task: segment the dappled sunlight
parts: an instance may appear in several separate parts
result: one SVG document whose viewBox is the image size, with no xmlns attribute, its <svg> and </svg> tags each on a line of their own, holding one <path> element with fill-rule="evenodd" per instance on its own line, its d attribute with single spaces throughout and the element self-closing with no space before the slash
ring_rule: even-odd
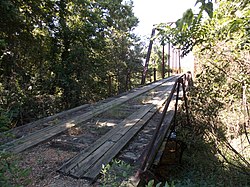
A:
<svg viewBox="0 0 250 187">
<path fill-rule="evenodd" d="M 102 123 L 98 122 L 97 121 L 97 126 L 100 127 L 113 127 L 117 125 L 116 123 L 108 122 L 100 122 Z"/>
<path fill-rule="evenodd" d="M 125 96 L 121 96 L 120 99 L 127 99 L 128 97 L 128 95 L 123 95 Z"/>
<path fill-rule="evenodd" d="M 229 142 L 234 149 L 241 154 L 242 154 L 242 156 L 249 160 L 250 163 L 250 145 L 247 138 L 245 134 L 241 134 L 243 135 L 239 135 L 238 137 L 231 140 L 229 140 Z"/>
<path fill-rule="evenodd" d="M 71 122 L 69 122 L 65 124 L 66 129 L 67 128 L 71 128 L 75 126 L 77 124 L 73 123 L 74 121 Z"/>
<path fill-rule="evenodd" d="M 128 123 L 124 126 L 126 127 L 130 127 L 135 125 L 135 123 L 133 121 L 132 123 Z M 138 121 L 140 119 L 134 119 L 134 121 Z"/>
</svg>

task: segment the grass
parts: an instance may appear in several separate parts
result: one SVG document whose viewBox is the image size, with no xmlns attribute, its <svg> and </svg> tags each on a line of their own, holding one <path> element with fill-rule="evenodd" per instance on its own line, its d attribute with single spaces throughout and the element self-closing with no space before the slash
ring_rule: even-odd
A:
<svg viewBox="0 0 250 187">
<path fill-rule="evenodd" d="M 26 186 L 30 183 L 30 179 L 29 181 L 28 177 L 31 171 L 28 167 L 28 169 L 24 169 L 19 167 L 18 164 L 20 160 L 18 157 L 9 153 L 3 152 L 1 150 L 0 155 L 0 186 L 3 187 L 17 187 Z"/>
<path fill-rule="evenodd" d="M 187 147 L 183 153 L 182 162 L 181 166 L 170 168 L 169 174 L 165 179 L 170 182 L 174 182 L 175 186 L 185 186 L 189 187 L 208 186 L 233 186 L 231 187 L 240 186 L 250 186 L 250 168 L 248 168 L 243 164 L 238 164 L 241 162 L 238 160 L 232 160 L 236 158 L 233 153 L 229 150 L 225 151 L 226 150 L 225 143 L 221 140 L 212 138 L 211 132 L 206 129 L 206 124 L 201 123 L 198 121 L 193 121 L 191 126 L 189 126 L 182 120 L 184 119 L 179 119 L 179 125 L 177 128 L 177 138 L 186 143 Z M 200 130 L 202 125 L 203 132 Z M 226 161 L 224 157 L 229 158 Z"/>
</svg>

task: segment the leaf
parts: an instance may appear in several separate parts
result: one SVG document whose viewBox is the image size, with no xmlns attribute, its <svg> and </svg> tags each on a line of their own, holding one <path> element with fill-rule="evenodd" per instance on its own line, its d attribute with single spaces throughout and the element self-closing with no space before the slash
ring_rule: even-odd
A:
<svg viewBox="0 0 250 187">
<path fill-rule="evenodd" d="M 156 187 L 160 187 L 162 184 L 162 182 L 159 182 L 156 186 Z"/>
<path fill-rule="evenodd" d="M 202 3 L 203 6 L 205 4 L 205 0 L 197 0 L 195 4 L 195 7 L 198 3 Z"/>
<path fill-rule="evenodd" d="M 146 186 L 147 187 L 153 187 L 154 183 L 154 180 L 150 180 Z"/>
<path fill-rule="evenodd" d="M 204 5 L 204 10 L 206 11 L 210 18 L 213 18 L 213 3 L 211 2 L 209 2 Z"/>
</svg>

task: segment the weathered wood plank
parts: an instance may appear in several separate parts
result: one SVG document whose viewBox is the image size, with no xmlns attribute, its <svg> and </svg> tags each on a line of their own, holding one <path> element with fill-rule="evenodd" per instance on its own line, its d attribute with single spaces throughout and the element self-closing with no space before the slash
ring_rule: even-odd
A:
<svg viewBox="0 0 250 187">
<path fill-rule="evenodd" d="M 73 173 L 70 174 L 79 178 L 93 166 L 104 154 L 100 155 L 101 154 L 95 155 L 96 154 L 92 154 L 87 157 L 87 159 L 86 157 L 83 162 L 80 163 L 81 167 L 81 169 L 73 172 Z M 117 132 L 118 134 L 114 134 L 119 136 L 117 141 L 112 141 L 112 138 L 113 136 L 106 140 L 108 141 L 105 142 L 111 142 L 114 144 L 111 144 L 109 148 L 104 150 L 103 147 L 103 145 L 98 148 L 99 151 L 104 153 L 107 154 L 106 152 L 113 147 L 113 145 L 119 141 L 123 135 L 124 134 L 120 134 Z M 128 128 L 128 126 L 126 127 L 127 124 L 125 125 L 123 129 L 126 128 L 128 132 L 133 126 L 137 125 L 138 121 L 140 121 L 142 117 L 146 114 L 143 114 L 143 116 L 138 116 L 138 119 L 133 119 L 130 123 L 129 121 L 130 126 Z M 91 157 L 92 162 L 87 161 L 86 163 L 85 159 L 86 160 L 90 159 L 88 158 Z M 153 107 L 149 107 L 148 110 L 149 110 Z M 147 110 L 147 112 L 146 115 L 148 112 Z"/>
<path fill-rule="evenodd" d="M 77 176 L 80 178 L 86 178 L 91 180 L 95 180 L 98 176 L 102 168 L 103 163 L 105 165 L 112 161 L 112 160 L 124 147 L 135 135 L 143 126 L 152 116 L 155 112 L 149 112 L 139 122 L 131 128 L 129 130 L 125 135 L 121 137 L 119 141 L 110 149 L 105 153 L 102 158 L 97 161 L 86 173 L 81 176 L 82 175 Z"/>
<path fill-rule="evenodd" d="M 93 152 L 86 158 L 76 165 L 78 166 L 74 168 L 73 169 L 70 173 L 72 176 L 79 178 L 79 175 L 84 172 L 85 173 L 96 161 L 97 160 L 105 154 L 115 143 L 111 141 L 105 141 L 104 144 Z"/>
<path fill-rule="evenodd" d="M 66 173 L 70 173 L 70 169 L 71 170 L 78 165 L 79 165 L 79 163 L 87 157 L 93 152 L 101 146 L 112 137 L 121 129 L 127 124 L 131 123 L 135 123 L 137 122 L 136 118 L 141 117 L 143 117 L 151 108 L 151 106 L 145 106 L 143 107 L 135 113 L 131 115 L 120 123 L 118 126 L 113 129 L 112 129 L 99 139 L 92 145 L 88 148 L 84 150 L 67 162 L 59 169 L 62 172 Z"/>
<path fill-rule="evenodd" d="M 173 79 L 175 80 L 179 76 L 174 76 L 167 79 L 164 79 L 153 84 L 148 85 L 138 90 L 140 91 L 130 93 L 130 94 L 122 96 L 107 103 L 105 103 L 99 106 L 93 106 L 93 110 L 85 113 L 76 117 L 72 120 L 70 120 L 64 121 L 54 126 L 47 127 L 31 134 L 28 136 L 20 138 L 19 139 L 14 141 L 10 144 L 1 146 L 0 149 L 4 149 L 7 151 L 13 152 L 14 153 L 18 153 L 23 151 L 39 143 L 47 140 L 53 137 L 58 134 L 63 132 L 69 128 L 70 128 L 80 123 L 88 120 L 97 115 L 102 113 L 102 112 L 106 111 L 115 106 L 117 106 L 129 100 L 130 99 L 140 95 L 164 83 Z M 8 146 L 11 145 L 12 143 L 12 146 Z"/>
<path fill-rule="evenodd" d="M 51 116 L 45 117 L 37 120 L 33 122 L 28 123 L 22 126 L 16 127 L 15 128 L 2 133 L 0 133 L 0 136 L 6 134 L 14 134 L 21 130 L 25 128 L 27 128 L 29 129 L 41 124 L 45 123 L 45 124 L 53 120 L 55 120 L 61 117 L 77 111 L 87 108 L 87 107 L 91 105 L 89 104 L 86 104 L 79 106 L 75 108 L 74 108 L 64 111 L 61 112 L 53 115 Z"/>
<path fill-rule="evenodd" d="M 90 178 L 94 178 L 99 174 L 102 164 L 104 163 L 103 158 L 105 162 L 105 158 L 108 157 L 109 160 L 112 160 L 117 154 L 130 140 L 140 129 L 153 115 L 163 104 L 165 102 L 168 92 L 159 95 L 154 98 L 151 103 L 147 108 L 146 113 L 141 116 L 141 112 L 134 114 L 132 118 L 132 121 L 127 121 L 127 123 L 123 124 L 122 128 L 117 129 L 112 136 L 108 136 L 104 135 L 106 139 L 106 141 L 111 141 L 117 143 L 114 145 L 110 146 L 110 148 L 105 154 L 99 155 L 94 155 L 94 159 L 92 159 L 92 162 L 89 162 L 88 157 L 93 156 L 93 154 L 89 154 L 87 158 L 87 161 L 83 161 L 83 162 L 79 164 L 81 165 L 78 170 L 73 170 L 73 172 L 68 172 L 73 176 L 79 178 L 83 177 Z M 170 87 L 166 89 L 166 91 L 170 91 L 172 89 L 171 86 Z M 91 174 L 92 176 L 94 171 L 97 175 L 90 177 Z M 104 150 L 102 149 L 104 148 L 100 147 L 97 149 Z M 79 165 L 75 161 L 74 165 Z M 81 155 L 78 156 L 81 157 Z"/>
<path fill-rule="evenodd" d="M 99 161 L 92 167 L 81 177 L 86 178 L 87 178 L 91 180 L 95 180 L 98 176 L 101 170 L 103 164 L 108 164 L 120 151 L 134 136 L 143 126 L 153 115 L 157 110 L 159 108 L 153 107 L 138 123 L 131 128 L 129 130 L 126 134 L 119 139 L 118 143 L 115 144 Z M 171 111 L 168 115 L 171 119 L 169 119 L 165 120 L 167 126 L 172 119 L 173 116 Z"/>
<path fill-rule="evenodd" d="M 119 130 L 123 128 L 123 126 L 129 123 L 131 123 L 131 120 L 133 120 L 139 117 L 139 113 L 140 115 L 144 115 L 151 109 L 147 107 L 149 106 L 145 106 L 135 113 L 131 115 L 126 119 L 120 123 L 117 127 L 111 130 L 99 139 L 91 146 L 88 148 L 84 150 L 74 157 L 61 166 L 58 171 L 65 173 L 70 174 L 70 170 L 71 170 L 82 160 L 86 158 L 89 154 L 97 149 L 106 141 L 111 137 L 117 137 L 117 141 L 119 139 L 119 135 L 116 134 Z M 166 93 L 165 93 L 161 95 L 164 95 L 166 98 Z M 159 105 L 162 105 L 161 101 L 160 103 L 159 101 Z M 171 88 L 168 89 L 171 90 Z M 154 103 L 156 102 L 151 102 Z M 150 107 L 152 107 L 151 105 Z M 171 83 L 170 84 L 171 86 Z M 157 100 L 157 97 L 156 98 Z"/>
<path fill-rule="evenodd" d="M 103 164 L 108 164 L 120 151 L 133 137 L 143 126 L 152 116 L 153 115 L 149 113 L 154 113 L 156 112 L 156 108 L 151 108 L 153 109 L 139 121 L 141 122 L 139 122 L 131 128 L 129 130 L 125 135 L 121 137 L 119 141 L 104 155 L 103 156 L 97 163 L 93 166 L 82 176 L 83 178 L 87 178 L 91 180 L 95 180 L 98 176 L 101 170 Z M 164 122 L 164 130 L 168 129 L 167 128 L 170 124 L 173 118 L 174 114 L 173 110 L 175 101 L 173 99 L 170 106 L 165 119 Z M 158 141 L 160 141 L 159 138 Z M 160 139 L 162 138 L 161 136 Z"/>
</svg>

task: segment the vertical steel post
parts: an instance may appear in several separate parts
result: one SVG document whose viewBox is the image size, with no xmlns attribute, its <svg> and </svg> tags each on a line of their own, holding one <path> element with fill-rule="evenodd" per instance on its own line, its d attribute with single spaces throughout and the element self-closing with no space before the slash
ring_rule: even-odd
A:
<svg viewBox="0 0 250 187">
<path fill-rule="evenodd" d="M 181 60 L 180 49 L 178 50 L 179 64 L 179 73 L 182 73 L 181 66 Z"/>
<path fill-rule="evenodd" d="M 177 88 L 176 92 L 177 90 L 176 98 L 175 109 L 173 121 L 174 126 L 173 124 L 173 129 L 170 130 L 173 130 L 175 128 L 176 124 L 176 119 L 178 107 L 179 94 L 180 90 L 180 84 L 182 83 L 181 79 L 183 78 L 181 76 L 178 80 Z"/>
<path fill-rule="evenodd" d="M 154 66 L 153 70 L 153 74 L 154 82 L 156 82 L 156 66 L 155 68 L 156 64 L 154 60 L 153 63 L 153 68 Z"/>
<path fill-rule="evenodd" d="M 163 39 L 162 44 L 163 48 L 162 49 L 162 79 L 166 78 L 165 77 L 165 63 L 164 59 L 165 55 L 163 54 L 165 54 L 164 50 L 165 44 Z"/>
<path fill-rule="evenodd" d="M 156 82 L 156 68 L 153 69 L 154 73 L 154 82 Z"/>
<path fill-rule="evenodd" d="M 170 77 L 170 40 L 168 43 L 168 77 Z"/>
<path fill-rule="evenodd" d="M 172 49 L 172 72 L 174 75 L 175 71 L 175 52 L 173 47 Z"/>
<path fill-rule="evenodd" d="M 153 42 L 153 38 L 155 34 L 155 28 L 153 28 L 152 31 L 149 45 L 146 59 L 143 72 L 142 75 L 141 83 L 142 85 L 145 84 L 146 80 L 146 78 L 149 62 L 151 53 Z"/>
<path fill-rule="evenodd" d="M 182 83 L 183 95 L 185 104 L 186 112 L 187 122 L 190 127 L 191 124 L 189 116 L 188 107 L 188 103 L 186 93 L 185 83 L 182 78 Z M 185 80 L 187 78 L 186 74 L 185 76 Z"/>
</svg>

